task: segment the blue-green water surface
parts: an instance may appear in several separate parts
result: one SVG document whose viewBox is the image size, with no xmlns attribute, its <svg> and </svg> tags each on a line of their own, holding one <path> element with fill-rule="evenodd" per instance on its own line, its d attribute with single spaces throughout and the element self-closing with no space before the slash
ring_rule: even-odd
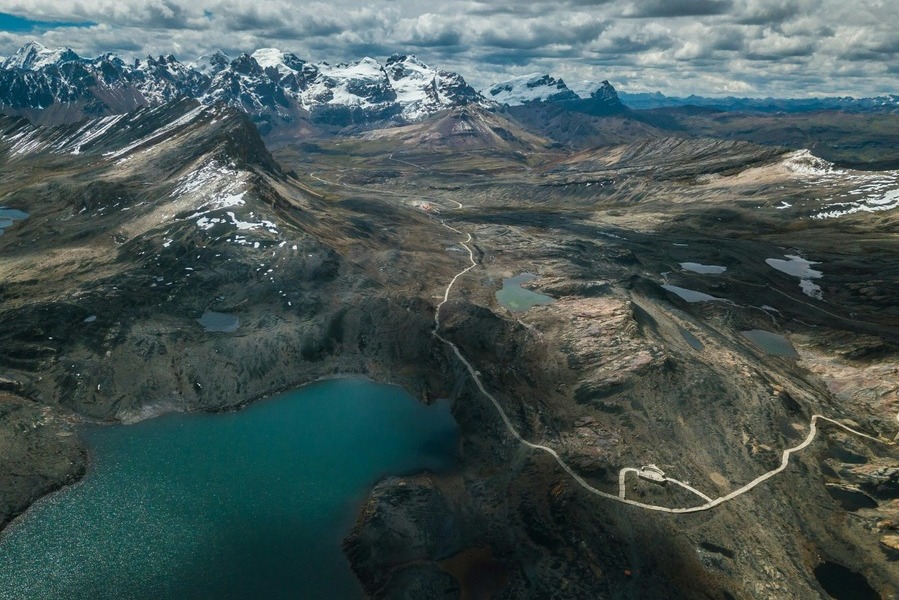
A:
<svg viewBox="0 0 899 600">
<path fill-rule="evenodd" d="M 196 319 L 204 328 L 207 332 L 223 332 L 230 333 L 237 330 L 240 323 L 239 318 L 235 315 L 212 311 L 207 311 L 202 314 L 200 318 Z"/>
<path fill-rule="evenodd" d="M 14 221 L 26 219 L 29 215 L 29 214 L 23 211 L 4 207 L 0 207 L 0 235 L 2 235 L 5 229 L 13 225 Z"/>
<path fill-rule="evenodd" d="M 340 547 L 342 539 L 348 534 L 361 503 L 373 483 L 382 475 L 451 468 L 455 452 L 456 426 L 445 401 L 426 408 L 399 388 L 360 380 L 345 379 L 322 382 L 254 404 L 239 412 L 218 415 L 170 414 L 129 426 L 88 427 L 81 432 L 93 455 L 86 477 L 77 485 L 39 501 L 0 537 L 0 598 L 78 599 L 287 598 L 358 598 L 363 596 Z"/>
<path fill-rule="evenodd" d="M 774 356 L 781 356 L 793 358 L 800 358 L 798 353 L 786 337 L 770 332 L 763 330 L 755 329 L 740 332 L 748 339 L 767 353 Z"/>
<path fill-rule="evenodd" d="M 498 302 L 507 309 L 513 312 L 524 312 L 534 306 L 551 304 L 554 300 L 552 297 L 521 287 L 521 284 L 531 281 L 537 278 L 536 274 L 528 273 L 524 273 L 513 277 L 503 279 L 503 286 L 495 295 Z"/>
</svg>

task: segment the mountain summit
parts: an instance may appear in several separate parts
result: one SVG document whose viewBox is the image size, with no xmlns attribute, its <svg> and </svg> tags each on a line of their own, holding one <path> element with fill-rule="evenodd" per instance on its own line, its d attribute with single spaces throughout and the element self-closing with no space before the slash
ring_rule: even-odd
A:
<svg viewBox="0 0 899 600">
<path fill-rule="evenodd" d="M 610 107 L 623 108 L 624 106 L 621 102 L 615 88 L 610 84 L 608 80 L 603 80 L 599 87 L 590 94 L 592 99 Z"/>
<path fill-rule="evenodd" d="M 561 78 L 557 79 L 547 74 L 533 74 L 515 78 L 496 84 L 490 88 L 486 95 L 498 103 L 512 105 L 519 105 L 531 102 L 550 102 L 576 100 L 580 97 L 568 87 Z"/>
<path fill-rule="evenodd" d="M 548 104 L 560 103 L 570 110 L 592 114 L 617 114 L 627 110 L 620 100 L 615 89 L 608 80 L 604 80 L 588 97 L 582 97 L 569 88 L 561 78 L 557 79 L 548 74 L 532 74 L 497 83 L 490 87 L 485 96 L 498 103 L 514 107 L 543 103 Z"/>
<path fill-rule="evenodd" d="M 33 40 L 21 48 L 12 56 L 4 60 L 0 68 L 5 69 L 17 69 L 31 71 L 38 70 L 53 65 L 57 66 L 64 63 L 82 60 L 75 52 L 68 48 L 48 48 Z"/>
</svg>

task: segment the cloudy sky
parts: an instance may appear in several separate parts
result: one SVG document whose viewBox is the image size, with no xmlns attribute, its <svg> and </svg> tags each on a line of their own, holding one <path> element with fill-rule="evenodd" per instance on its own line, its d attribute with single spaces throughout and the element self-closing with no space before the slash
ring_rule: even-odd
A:
<svg viewBox="0 0 899 600">
<path fill-rule="evenodd" d="M 459 72 L 478 88 L 512 76 L 544 71 L 563 78 L 577 89 L 581 82 L 609 79 L 619 89 L 629 91 L 661 91 L 670 95 L 700 94 L 753 96 L 874 95 L 899 92 L 899 0 L 537 0 L 513 2 L 506 0 L 415 0 L 310 2 L 295 0 L 0 0 L 0 54 L 8 55 L 27 40 L 36 39 L 45 45 L 65 45 L 88 57 L 111 51 L 127 57 L 173 53 L 185 62 L 218 49 L 232 55 L 262 47 L 279 47 L 314 61 L 338 62 L 368 56 L 383 59 L 395 52 L 413 53 L 431 64 Z"/>
</svg>

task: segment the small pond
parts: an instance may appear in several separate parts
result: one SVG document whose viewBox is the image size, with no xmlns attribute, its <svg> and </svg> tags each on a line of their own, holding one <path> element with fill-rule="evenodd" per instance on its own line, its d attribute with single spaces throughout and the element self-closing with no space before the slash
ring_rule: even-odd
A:
<svg viewBox="0 0 899 600">
<path fill-rule="evenodd" d="M 685 328 L 679 327 L 680 334 L 687 343 L 696 350 L 704 350 L 704 344 L 698 338 Z"/>
<path fill-rule="evenodd" d="M 207 332 L 225 332 L 229 333 L 237 330 L 239 326 L 239 319 L 236 315 L 212 311 L 206 311 L 200 318 L 196 319 L 204 328 Z"/>
<path fill-rule="evenodd" d="M 534 306 L 551 304 L 554 300 L 552 297 L 521 287 L 521 284 L 537 279 L 537 275 L 530 273 L 525 273 L 512 277 L 503 279 L 503 288 L 496 292 L 496 299 L 505 308 L 513 312 L 522 312 L 526 311 Z"/>
<path fill-rule="evenodd" d="M 0 235 L 3 235 L 5 229 L 12 226 L 15 221 L 27 219 L 29 215 L 28 213 L 20 210 L 0 207 Z"/>
<path fill-rule="evenodd" d="M 830 597 L 836 600 L 881 600 L 880 595 L 872 588 L 863 575 L 851 570 L 844 566 L 833 562 L 825 562 L 814 568 L 814 574 L 820 585 Z"/>
<path fill-rule="evenodd" d="M 771 267 L 786 274 L 800 278 L 800 287 L 807 296 L 817 299 L 823 299 L 821 287 L 811 280 L 823 277 L 823 272 L 811 268 L 812 265 L 820 264 L 819 262 L 809 261 L 797 255 L 785 255 L 786 260 L 770 258 L 765 261 Z"/>
<path fill-rule="evenodd" d="M 740 332 L 755 345 L 770 355 L 798 358 L 799 355 L 788 339 L 781 335 L 763 330 L 755 329 Z"/>
<path fill-rule="evenodd" d="M 715 297 L 711 295 L 693 290 L 672 285 L 664 284 L 661 287 L 668 291 L 673 293 L 687 302 L 694 303 L 694 302 L 715 301 L 725 301 L 724 299 Z"/>
<path fill-rule="evenodd" d="M 690 262 L 683 262 L 679 264 L 681 269 L 687 271 L 702 274 L 719 274 L 723 273 L 728 269 L 724 266 L 712 265 L 705 265 L 700 263 Z"/>
</svg>

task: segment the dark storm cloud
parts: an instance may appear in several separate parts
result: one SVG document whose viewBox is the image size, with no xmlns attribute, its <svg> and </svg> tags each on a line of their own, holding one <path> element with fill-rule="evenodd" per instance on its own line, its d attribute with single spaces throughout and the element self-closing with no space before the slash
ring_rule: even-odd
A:
<svg viewBox="0 0 899 600">
<path fill-rule="evenodd" d="M 546 7 L 538 3 L 533 3 L 517 4 L 514 2 L 473 2 L 468 10 L 468 14 L 477 17 L 488 17 L 496 15 L 508 15 L 512 14 L 525 15 L 538 15 L 546 13 Z"/>
<path fill-rule="evenodd" d="M 524 67 L 532 63 L 533 60 L 539 56 L 535 53 L 500 51 L 489 51 L 481 55 L 481 59 L 485 62 L 492 65 L 511 66 L 515 66 Z"/>
<path fill-rule="evenodd" d="M 223 18 L 223 23 L 228 31 L 238 31 L 259 30 L 280 27 L 284 22 L 284 17 L 280 15 L 264 12 L 260 12 L 256 6 L 248 10 L 238 11 L 223 11 L 221 14 Z"/>
<path fill-rule="evenodd" d="M 736 52 L 744 49 L 746 42 L 744 34 L 739 28 L 733 27 L 724 27 L 714 32 L 702 41 L 706 45 L 709 50 L 729 51 Z"/>
<path fill-rule="evenodd" d="M 571 59 L 580 56 L 580 51 L 574 48 L 565 46 L 557 46 L 557 47 L 545 49 L 498 49 L 489 51 L 481 55 L 481 59 L 495 65 L 517 65 L 521 66 L 526 65 L 537 59 L 543 58 L 558 59 Z"/>
<path fill-rule="evenodd" d="M 895 65 L 899 56 L 899 35 L 893 30 L 899 19 L 899 1 L 869 0 L 862 4 L 846 0 L 460 0 L 425 3 L 420 0 L 365 1 L 361 0 L 37 0 L 0 0 L 0 13 L 39 22 L 95 23 L 89 27 L 33 33 L 9 30 L 0 34 L 0 54 L 8 54 L 35 35 L 46 45 L 66 45 L 89 57 L 108 50 L 135 55 L 172 53 L 187 59 L 221 48 L 229 52 L 251 51 L 260 47 L 278 47 L 314 61 L 341 62 L 367 55 L 382 59 L 393 52 L 412 53 L 441 67 L 456 70 L 477 86 L 484 87 L 505 77 L 547 71 L 568 81 L 624 81 L 632 91 L 659 89 L 673 94 L 806 95 L 817 93 L 866 94 L 896 92 Z"/>
<path fill-rule="evenodd" d="M 614 3 L 616 0 L 563 0 L 560 4 L 565 6 L 578 7 L 597 7 Z"/>
<path fill-rule="evenodd" d="M 869 42 L 869 49 L 873 52 L 886 55 L 894 55 L 899 53 L 899 32 L 889 32 L 891 33 L 881 36 L 878 40 L 877 38 L 873 39 Z"/>
<path fill-rule="evenodd" d="M 195 19 L 191 18 L 193 15 L 186 11 L 176 2 L 163 0 L 163 1 L 152 3 L 148 3 L 145 21 L 150 26 L 154 28 L 180 29 L 197 27 L 200 23 Z"/>
<path fill-rule="evenodd" d="M 642 0 L 631 5 L 625 12 L 625 16 L 645 18 L 721 15 L 729 11 L 733 5 L 732 0 Z"/>
<path fill-rule="evenodd" d="M 736 15 L 736 21 L 741 24 L 752 25 L 778 25 L 795 18 L 807 10 L 809 2 L 802 0 L 757 0 L 744 4 Z"/>
<path fill-rule="evenodd" d="M 559 27 L 536 20 L 522 23 L 519 27 L 512 27 L 505 29 L 492 29 L 485 32 L 475 39 L 481 44 L 501 48 L 532 50 L 538 48 L 561 44 L 586 44 L 596 39 L 606 28 L 606 24 L 598 21 L 579 23 L 574 23 L 564 27 Z"/>
<path fill-rule="evenodd" d="M 595 46 L 593 50 L 598 53 L 622 55 L 636 55 L 653 50 L 657 51 L 671 48 L 675 42 L 665 32 L 640 31 L 629 33 L 612 33 L 602 37 L 600 43 Z"/>
<path fill-rule="evenodd" d="M 786 52 L 748 52 L 745 56 L 745 60 L 756 61 L 771 61 L 779 63 L 782 65 L 791 64 L 802 64 L 798 59 L 809 55 L 812 51 L 803 49 L 801 50 L 793 50 Z"/>
<path fill-rule="evenodd" d="M 746 59 L 760 61 L 782 61 L 810 56 L 816 51 L 816 43 L 813 39 L 791 38 L 776 34 L 772 34 L 749 42 L 747 46 Z"/>
<path fill-rule="evenodd" d="M 405 41 L 405 43 L 419 47 L 425 48 L 432 47 L 454 47 L 461 48 L 462 36 L 461 32 L 448 29 L 436 35 L 417 35 Z"/>
</svg>

